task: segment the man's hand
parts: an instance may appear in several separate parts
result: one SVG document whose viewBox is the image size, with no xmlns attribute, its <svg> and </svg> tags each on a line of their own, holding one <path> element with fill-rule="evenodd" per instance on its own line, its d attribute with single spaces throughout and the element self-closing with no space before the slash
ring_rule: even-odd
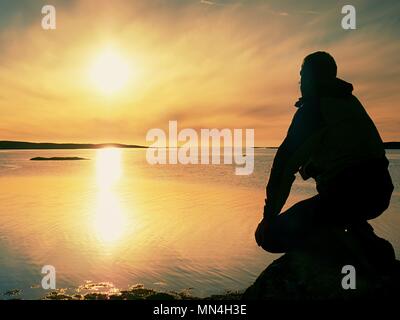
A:
<svg viewBox="0 0 400 320">
<path fill-rule="evenodd" d="M 273 223 L 273 222 L 278 215 L 274 211 L 270 201 L 265 201 L 264 211 L 263 214 L 263 218 L 260 223 L 259 223 L 255 233 L 255 238 L 258 245 L 259 246 L 263 247 L 267 230 L 267 225 Z"/>
<path fill-rule="evenodd" d="M 258 246 L 262 246 L 264 242 L 265 232 L 265 221 L 263 218 L 260 223 L 259 223 L 255 233 L 255 238 L 258 245 Z"/>
</svg>

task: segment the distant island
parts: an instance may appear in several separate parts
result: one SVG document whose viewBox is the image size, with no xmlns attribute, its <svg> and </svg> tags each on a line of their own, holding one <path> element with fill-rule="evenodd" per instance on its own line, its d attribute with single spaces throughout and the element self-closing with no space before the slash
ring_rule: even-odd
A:
<svg viewBox="0 0 400 320">
<path fill-rule="evenodd" d="M 31 142 L 11 141 L 0 141 L 0 149 L 95 149 L 111 147 L 118 148 L 147 148 L 146 146 L 136 145 L 130 145 L 114 143 L 90 144 L 65 143 L 35 143 Z"/>
<path fill-rule="evenodd" d="M 30 160 L 37 161 L 62 161 L 79 160 L 88 160 L 90 159 L 79 157 L 35 157 L 30 159 Z"/>
</svg>

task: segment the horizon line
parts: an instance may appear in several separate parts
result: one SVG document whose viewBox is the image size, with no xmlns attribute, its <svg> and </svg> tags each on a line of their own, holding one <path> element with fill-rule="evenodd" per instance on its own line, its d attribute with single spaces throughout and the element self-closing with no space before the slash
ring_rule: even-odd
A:
<svg viewBox="0 0 400 320">
<path fill-rule="evenodd" d="M 159 147 L 154 147 L 146 145 L 136 144 L 117 143 L 113 142 L 101 143 L 87 143 L 65 142 L 37 142 L 14 140 L 0 140 L 0 145 L 0 149 L 9 149 L 7 148 L 2 148 L 1 144 L 21 144 L 44 145 L 51 145 L 58 146 L 62 145 L 79 146 L 88 146 L 88 149 L 99 148 L 110 146 L 114 146 L 117 148 L 161 148 Z M 255 146 L 252 148 L 267 148 L 276 149 L 280 146 Z M 400 144 L 400 141 L 383 141 L 383 144 Z M 180 148 L 179 146 L 175 147 L 171 147 L 167 146 L 168 147 L 160 147 L 163 148 Z M 196 147 L 201 147 L 201 145 L 197 145 Z M 16 148 L 8 148 L 11 149 L 19 149 L 15 147 Z M 223 149 L 223 146 L 219 147 Z M 227 147 L 233 147 L 232 145 Z M 79 149 L 85 149 L 84 147 Z M 28 149 L 27 147 L 23 149 Z M 41 148 L 44 149 L 46 148 Z"/>
</svg>

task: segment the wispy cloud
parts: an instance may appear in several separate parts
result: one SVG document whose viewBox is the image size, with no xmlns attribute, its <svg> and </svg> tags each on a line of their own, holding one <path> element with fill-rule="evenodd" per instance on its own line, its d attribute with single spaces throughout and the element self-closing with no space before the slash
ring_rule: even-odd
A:
<svg viewBox="0 0 400 320">
<path fill-rule="evenodd" d="M 307 10 L 303 11 L 300 11 L 300 13 L 312 15 L 316 15 L 320 14 L 320 12 L 311 10 Z"/>
<path fill-rule="evenodd" d="M 217 2 L 206 0 L 200 0 L 201 5 L 202 4 L 211 5 L 215 5 L 216 3 Z"/>
</svg>

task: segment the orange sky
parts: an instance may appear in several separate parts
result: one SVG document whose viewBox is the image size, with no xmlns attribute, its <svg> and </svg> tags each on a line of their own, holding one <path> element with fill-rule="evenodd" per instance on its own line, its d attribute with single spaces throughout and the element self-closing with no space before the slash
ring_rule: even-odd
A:
<svg viewBox="0 0 400 320">
<path fill-rule="evenodd" d="M 353 1 L 357 11 L 357 30 L 347 31 L 340 27 L 342 2 L 327 4 L 309 0 L 300 5 L 295 1 L 161 1 L 68 1 L 68 6 L 59 1 L 23 1 L 16 3 L 5 0 L 0 15 L 0 140 L 46 141 L 53 142 L 115 142 L 144 144 L 147 131 L 152 128 L 167 128 L 169 120 L 178 120 L 180 128 L 255 128 L 256 146 L 278 145 L 283 138 L 295 110 L 293 106 L 298 97 L 299 69 L 304 55 L 317 50 L 325 50 L 331 53 L 338 63 L 338 76 L 354 84 L 356 94 L 374 120 L 384 140 L 399 140 L 400 116 L 398 109 L 400 72 L 398 2 L 394 1 L 380 5 L 371 1 Z M 94 86 L 89 74 L 90 67 L 106 48 L 111 48 L 130 64 L 128 82 L 119 92 L 106 96 Z M 57 8 L 57 30 L 47 32 L 41 28 L 41 6 L 50 2 Z"/>
</svg>

